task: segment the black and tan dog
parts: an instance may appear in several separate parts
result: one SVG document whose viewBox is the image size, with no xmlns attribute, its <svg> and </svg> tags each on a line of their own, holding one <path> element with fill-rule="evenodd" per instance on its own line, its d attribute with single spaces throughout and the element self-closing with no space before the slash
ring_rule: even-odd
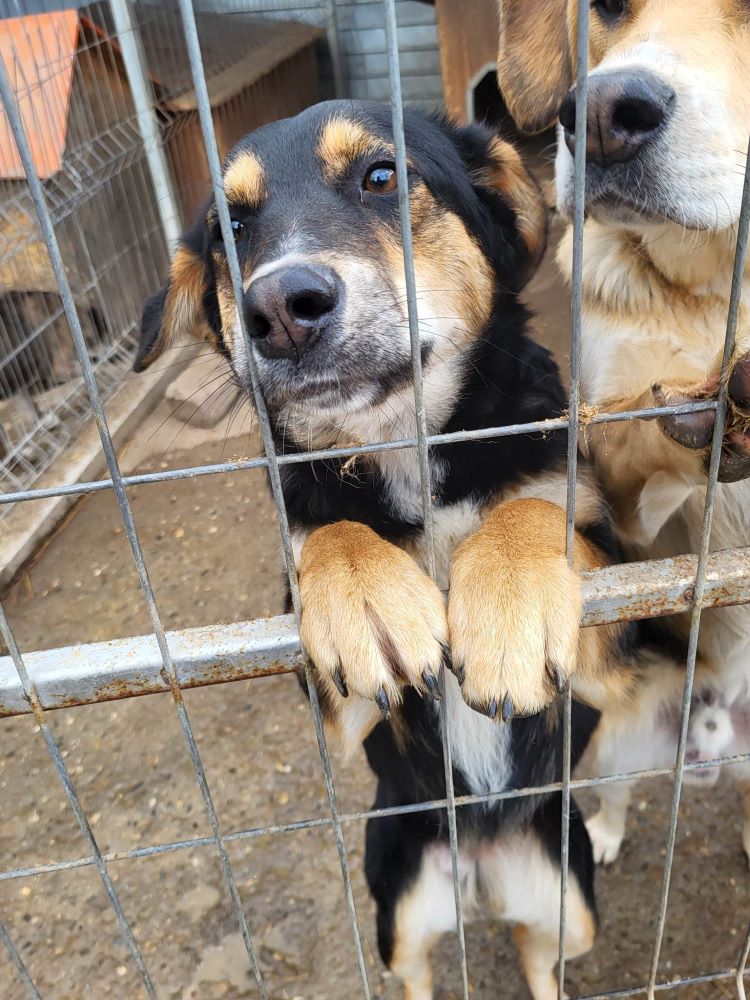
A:
<svg viewBox="0 0 750 1000">
<path fill-rule="evenodd" d="M 750 4 L 742 0 L 597 0 L 591 3 L 583 292 L 583 385 L 586 401 L 610 412 L 716 397 L 725 334 L 750 122 Z M 713 410 L 654 421 L 628 421 L 589 430 L 590 454 L 614 511 L 617 530 L 630 558 L 660 558 L 698 551 L 703 525 L 707 460 L 714 422 Z M 576 0 L 499 0 L 500 26 L 499 77 L 506 100 L 520 127 L 532 132 L 559 119 L 556 173 L 559 212 L 572 217 Z M 690 748 L 691 759 L 708 759 L 750 752 L 750 605 L 703 613 Z M 684 656 L 679 664 L 646 664 L 634 698 L 609 706 L 597 736 L 596 773 L 635 771 L 674 763 L 684 677 Z M 747 312 L 750 271 L 746 267 L 729 391 L 729 407 L 714 511 L 713 548 L 750 546 L 750 323 Z M 607 862 L 616 858 L 624 835 L 629 786 L 621 783 L 601 786 L 602 808 L 589 826 L 597 856 Z M 732 765 L 745 805 L 743 844 L 750 857 L 750 764 Z M 688 614 L 666 622 L 669 641 L 687 639 Z M 572 234 L 568 230 L 558 257 L 565 277 L 571 274 Z M 694 772 L 705 781 L 719 773 L 713 769 Z"/>
<path fill-rule="evenodd" d="M 362 743 L 378 780 L 377 807 L 436 800 L 445 794 L 439 715 L 447 712 L 457 793 L 470 794 L 525 787 L 560 779 L 559 689 L 572 676 L 576 692 L 592 701 L 626 682 L 624 635 L 615 628 L 579 632 L 581 584 L 565 560 L 565 433 L 551 433 L 434 446 L 431 451 L 437 581 L 427 575 L 417 454 L 411 449 L 387 451 L 350 461 L 314 461 L 281 468 L 300 574 L 304 639 L 329 725 L 350 746 Z M 243 276 L 245 316 L 279 450 L 287 451 L 408 438 L 416 432 L 391 118 L 384 107 L 346 102 L 325 104 L 251 134 L 228 157 L 224 179 Z M 566 403 L 555 363 L 527 334 L 528 315 L 516 296 L 544 250 L 545 216 L 540 195 L 513 148 L 478 127 L 461 129 L 408 109 L 406 131 L 427 423 L 431 434 L 532 421 L 559 415 Z M 540 796 L 459 809 L 460 874 L 467 917 L 485 912 L 511 922 L 535 1000 L 556 997 L 561 818 L 559 796 Z M 367 877 L 378 908 L 379 944 L 384 961 L 405 981 L 408 1000 L 432 997 L 429 950 L 442 933 L 456 927 L 448 836 L 443 810 L 372 820 L 367 829 Z M 137 368 L 147 368 L 172 336 L 186 331 L 209 340 L 229 360 L 242 386 L 249 386 L 248 366 L 215 210 L 211 205 L 176 251 L 169 285 L 146 305 Z M 591 947 L 595 926 L 591 849 L 584 825 L 574 809 L 566 950 L 573 957 Z M 612 534 L 598 494 L 585 473 L 578 491 L 575 565 L 590 568 L 606 561 Z M 596 718 L 596 711 L 574 702 L 575 755 L 580 755 Z M 452 661 L 445 702 L 439 701 L 438 673 L 449 648 Z"/>
</svg>

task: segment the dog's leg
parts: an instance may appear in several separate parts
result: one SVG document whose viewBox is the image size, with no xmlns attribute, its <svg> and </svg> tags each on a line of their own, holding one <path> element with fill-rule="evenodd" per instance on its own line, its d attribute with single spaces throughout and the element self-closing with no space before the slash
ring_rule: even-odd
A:
<svg viewBox="0 0 750 1000">
<path fill-rule="evenodd" d="M 586 428 L 586 437 L 603 488 L 612 505 L 618 530 L 623 538 L 641 545 L 649 545 L 670 517 L 685 501 L 695 487 L 705 484 L 708 458 L 715 420 L 713 409 L 689 413 L 664 416 L 652 421 L 629 421 Z M 729 402 L 719 474 L 720 482 L 731 482 L 750 477 L 750 354 L 745 344 L 734 363 L 729 385 Z M 713 375 L 700 384 L 661 382 L 637 397 L 602 402 L 603 408 L 612 412 L 707 401 L 716 397 L 719 381 L 717 360 Z"/>
<path fill-rule="evenodd" d="M 481 862 L 481 885 L 498 915 L 514 924 L 513 938 L 519 952 L 524 973 L 534 1000 L 556 1000 L 558 993 L 555 971 L 559 948 L 560 876 L 559 860 L 554 857 L 554 844 L 559 842 L 561 824 L 559 796 L 554 796 L 543 806 L 534 818 L 534 827 L 484 849 Z M 589 841 L 582 821 L 576 813 L 570 822 L 570 873 L 567 898 L 565 950 L 566 958 L 573 959 L 585 953 L 593 946 L 596 930 L 596 919 L 593 909 L 593 863 Z"/>
<path fill-rule="evenodd" d="M 513 931 L 513 940 L 518 950 L 529 989 L 534 1000 L 558 1000 L 558 984 L 555 969 L 559 954 L 559 940 L 558 933 L 543 926 L 535 925 L 517 924 Z M 593 934 L 589 929 L 589 924 L 572 927 L 569 921 L 566 927 L 565 953 L 567 959 L 573 959 L 588 952 L 593 944 Z"/>
<path fill-rule="evenodd" d="M 391 971 L 404 981 L 405 1000 L 432 1000 L 433 993 L 430 951 L 443 934 L 456 929 L 456 916 L 450 854 L 446 846 L 435 844 L 424 851 L 418 876 L 398 902 L 394 911 L 392 934 L 392 949 L 389 964 Z"/>
<path fill-rule="evenodd" d="M 613 863 L 618 857 L 625 835 L 627 813 L 631 798 L 632 782 L 619 782 L 598 786 L 599 811 L 587 821 L 586 825 L 591 841 L 595 861 L 605 865 Z"/>
</svg>

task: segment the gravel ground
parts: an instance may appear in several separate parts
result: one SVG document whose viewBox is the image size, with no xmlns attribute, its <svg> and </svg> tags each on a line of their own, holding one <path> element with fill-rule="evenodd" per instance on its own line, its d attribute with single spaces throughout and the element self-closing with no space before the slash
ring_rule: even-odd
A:
<svg viewBox="0 0 750 1000">
<path fill-rule="evenodd" d="M 130 492 L 162 616 L 171 629 L 278 613 L 283 593 L 274 513 L 259 472 L 140 487 Z M 116 851 L 208 835 L 208 826 L 171 699 L 162 695 L 52 713 L 49 719 L 103 851 Z M 229 849 L 271 997 L 275 1000 L 343 1000 L 361 995 L 332 832 L 324 829 L 235 841 Z M 223 828 L 227 832 L 328 814 L 310 714 L 293 677 L 278 677 L 187 692 L 186 701 Z M 257 997 L 214 848 L 197 846 L 149 858 L 111 863 L 110 870 L 161 997 L 206 1000 Z M 6 594 L 8 613 L 23 650 L 148 632 L 147 618 L 112 495 L 103 492 L 80 503 Z M 133 1000 L 144 995 L 94 868 L 90 867 L 0 882 L 0 914 L 14 937 L 43 997 L 55 1000 Z M 664 979 L 725 969 L 735 964 L 750 915 L 750 874 L 740 848 L 739 809 L 729 775 L 723 775 L 716 790 L 685 789 L 661 974 Z M 569 964 L 567 987 L 572 996 L 640 985 L 648 976 L 670 802 L 670 783 L 659 779 L 640 786 L 630 819 L 628 840 L 618 863 L 598 875 L 602 931 L 592 954 Z M 37 729 L 27 717 L 0 725 L 1 868 L 80 858 L 86 853 Z M 188 428 L 163 405 L 149 417 L 122 457 L 126 469 L 173 467 L 247 454 L 256 447 L 243 414 L 209 432 Z M 526 998 L 507 927 L 487 922 L 466 929 L 473 1000 Z M 363 830 L 354 822 L 345 833 L 373 995 L 394 1000 L 401 995 L 376 956 L 373 910 L 361 877 Z M 548 263 L 531 290 L 542 338 L 558 348 L 566 328 L 566 305 Z M 362 758 L 334 762 L 337 792 L 343 812 L 370 806 L 374 785 Z M 455 939 L 447 937 L 436 955 L 437 998 L 456 1000 L 460 994 Z M 684 988 L 673 995 L 704 1000 L 736 995 L 728 982 Z M 18 1000 L 26 995 L 8 963 L 0 964 L 0 998 Z"/>
</svg>

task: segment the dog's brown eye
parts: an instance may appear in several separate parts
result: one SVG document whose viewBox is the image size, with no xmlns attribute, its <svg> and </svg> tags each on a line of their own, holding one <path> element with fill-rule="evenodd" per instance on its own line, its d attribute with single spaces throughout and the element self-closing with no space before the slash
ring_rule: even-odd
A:
<svg viewBox="0 0 750 1000">
<path fill-rule="evenodd" d="M 593 0 L 592 7 L 599 13 L 606 18 L 611 19 L 619 18 L 626 12 L 627 0 Z"/>
<path fill-rule="evenodd" d="M 395 165 L 390 163 L 381 163 L 369 169 L 365 177 L 363 184 L 364 190 L 376 194 L 388 194 L 396 190 L 397 186 L 397 178 Z"/>
<path fill-rule="evenodd" d="M 232 219 L 231 222 L 232 231 L 234 235 L 235 242 L 239 241 L 243 236 L 245 231 L 245 227 L 243 223 L 236 219 Z"/>
</svg>

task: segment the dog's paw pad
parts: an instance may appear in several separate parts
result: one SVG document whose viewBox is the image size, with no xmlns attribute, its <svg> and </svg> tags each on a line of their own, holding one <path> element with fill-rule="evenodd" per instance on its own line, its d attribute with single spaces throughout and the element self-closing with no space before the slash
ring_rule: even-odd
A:
<svg viewBox="0 0 750 1000">
<path fill-rule="evenodd" d="M 623 840 L 623 833 L 612 828 L 601 811 L 586 821 L 586 827 L 591 841 L 595 863 L 606 865 L 612 864 L 619 855 Z"/>
<path fill-rule="evenodd" d="M 662 415 L 658 417 L 658 422 L 664 432 L 677 443 L 689 449 L 699 450 L 710 446 L 712 440 L 715 422 L 715 409 L 707 409 L 693 412 Z M 707 387 L 696 390 L 695 394 L 673 390 L 661 385 L 654 385 L 652 389 L 655 405 L 662 407 L 683 405 L 705 401 L 712 397 Z"/>
</svg>

